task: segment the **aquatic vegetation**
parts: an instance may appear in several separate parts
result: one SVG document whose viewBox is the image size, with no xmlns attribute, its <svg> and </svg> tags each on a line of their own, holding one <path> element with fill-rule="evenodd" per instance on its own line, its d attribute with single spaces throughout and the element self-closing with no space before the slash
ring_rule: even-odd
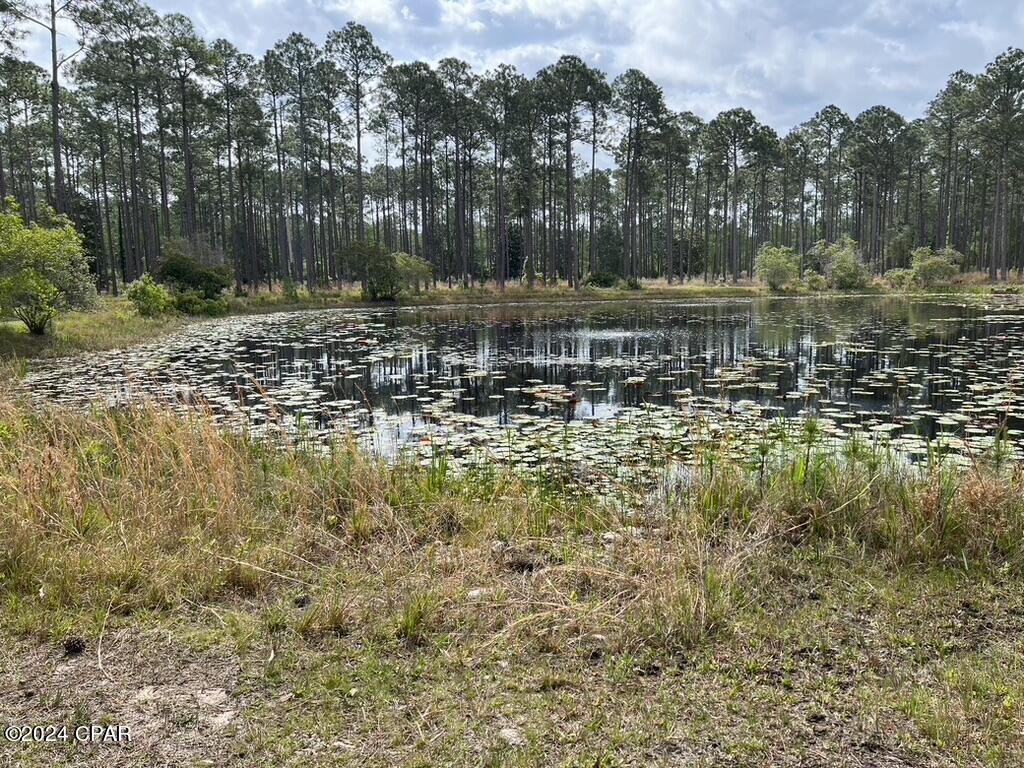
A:
<svg viewBox="0 0 1024 768">
<path fill-rule="evenodd" d="M 36 398 L 67 404 L 122 404 L 149 397 L 184 411 L 202 405 L 221 423 L 254 435 L 288 435 L 299 443 L 325 446 L 344 433 L 373 454 L 434 465 L 441 454 L 451 470 L 498 463 L 611 488 L 634 481 L 647 485 L 713 446 L 726 448 L 734 458 L 756 463 L 768 436 L 797 443 L 813 418 L 816 446 L 836 451 L 854 436 L 869 445 L 890 447 L 914 463 L 942 459 L 966 466 L 991 453 L 1010 461 L 1024 458 L 1024 305 L 1017 296 L 994 297 L 806 299 L 604 305 L 586 308 L 529 306 L 455 309 L 335 310 L 240 318 L 197 324 L 148 346 L 38 365 L 25 382 Z"/>
</svg>

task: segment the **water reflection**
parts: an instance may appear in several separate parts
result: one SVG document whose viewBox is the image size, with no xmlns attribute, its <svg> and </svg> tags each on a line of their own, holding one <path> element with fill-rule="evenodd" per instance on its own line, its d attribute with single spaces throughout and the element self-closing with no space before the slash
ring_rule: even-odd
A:
<svg viewBox="0 0 1024 768">
<path fill-rule="evenodd" d="M 710 414 L 742 431 L 780 416 L 818 415 L 835 436 L 857 431 L 902 442 L 911 453 L 936 436 L 948 435 L 955 450 L 984 449 L 1000 433 L 1020 452 L 1024 413 L 1024 310 L 1018 297 L 786 299 L 480 307 L 378 311 L 320 311 L 228 319 L 194 326 L 159 342 L 127 351 L 56 362 L 29 377 L 38 395 L 74 404 L 97 399 L 115 403 L 148 395 L 183 406 L 204 401 L 219 418 L 259 430 L 270 422 L 324 436 L 347 429 L 384 454 L 441 441 L 463 455 L 482 447 L 514 460 L 538 460 L 532 435 L 552 434 L 559 424 L 602 426 L 590 439 L 599 451 L 633 430 L 641 413 L 651 429 L 686 431 L 695 414 Z M 505 447 L 512 430 L 527 447 Z"/>
</svg>

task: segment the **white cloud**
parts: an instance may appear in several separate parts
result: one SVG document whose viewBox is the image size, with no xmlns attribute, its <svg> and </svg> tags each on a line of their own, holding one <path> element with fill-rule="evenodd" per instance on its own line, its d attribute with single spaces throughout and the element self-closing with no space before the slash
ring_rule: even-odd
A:
<svg viewBox="0 0 1024 768">
<path fill-rule="evenodd" d="M 438 0 L 441 11 L 441 23 L 451 28 L 454 33 L 460 30 L 468 30 L 472 32 L 481 32 L 487 27 L 479 17 L 479 9 L 475 0 Z"/>
<path fill-rule="evenodd" d="M 613 77 L 631 66 L 643 70 L 664 88 L 669 105 L 711 117 L 722 109 L 744 105 L 781 132 L 810 117 L 830 102 L 853 114 L 877 103 L 887 104 L 911 117 L 917 116 L 954 70 L 979 71 L 1001 51 L 1024 40 L 1024 4 L 1010 0 L 815 0 L 222 0 L 150 0 L 159 12 L 180 11 L 197 19 L 207 36 L 224 36 L 257 55 L 295 29 L 321 42 L 329 31 L 353 19 L 366 25 L 397 60 L 423 59 L 432 62 L 449 55 L 464 58 L 482 71 L 505 60 L 530 74 L 565 53 L 577 53 Z M 45 65 L 48 42 L 33 37 L 29 49 L 31 57 Z"/>
<path fill-rule="evenodd" d="M 367 26 L 374 25 L 381 27 L 396 28 L 415 19 L 408 7 L 400 5 L 397 0 L 330 0 L 322 6 L 324 11 L 331 14 L 336 14 L 357 20 Z M 254 0 L 259 3 L 264 0 Z"/>
</svg>

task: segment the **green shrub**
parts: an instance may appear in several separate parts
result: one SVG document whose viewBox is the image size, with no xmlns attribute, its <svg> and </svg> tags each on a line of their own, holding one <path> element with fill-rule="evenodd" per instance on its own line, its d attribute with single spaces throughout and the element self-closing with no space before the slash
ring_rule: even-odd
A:
<svg viewBox="0 0 1024 768">
<path fill-rule="evenodd" d="M 232 278 L 229 270 L 224 266 L 212 267 L 206 266 L 196 259 L 183 253 L 173 252 L 167 254 L 158 271 L 159 280 L 172 284 L 179 291 L 199 291 L 205 299 L 216 299 L 228 287 L 232 284 Z"/>
<path fill-rule="evenodd" d="M 832 285 L 838 289 L 845 290 L 864 289 L 869 283 L 871 278 L 868 270 L 856 254 L 844 255 L 838 257 L 833 264 L 831 277 Z"/>
<path fill-rule="evenodd" d="M 402 252 L 396 252 L 390 255 L 395 259 L 399 282 L 404 290 L 411 287 L 418 294 L 421 286 L 426 287 L 433 276 L 433 268 L 431 264 L 421 257 Z"/>
<path fill-rule="evenodd" d="M 963 256 L 957 250 L 947 247 L 935 252 L 928 246 L 914 249 L 911 256 L 913 277 L 920 286 L 927 287 L 948 283 L 959 274 Z"/>
<path fill-rule="evenodd" d="M 397 262 L 393 254 L 385 254 L 381 251 L 376 258 L 369 259 L 364 269 L 365 279 L 363 291 L 364 298 L 371 301 L 394 301 L 401 291 L 402 286 L 398 272 Z"/>
<path fill-rule="evenodd" d="M 793 248 L 765 243 L 760 249 L 755 259 L 755 272 L 759 279 L 767 284 L 773 290 L 780 290 L 799 276 L 799 263 Z"/>
<path fill-rule="evenodd" d="M 284 298 L 295 303 L 299 301 L 298 285 L 295 280 L 291 278 L 284 279 L 282 290 Z"/>
<path fill-rule="evenodd" d="M 584 284 L 591 287 L 606 289 L 614 288 L 619 279 L 613 274 L 608 272 L 594 272 L 587 276 Z"/>
<path fill-rule="evenodd" d="M 848 236 L 843 236 L 837 241 L 822 248 L 818 248 L 819 258 L 829 277 L 830 283 L 833 287 L 843 290 L 863 289 L 870 283 L 871 277 L 870 272 L 861 260 L 857 246 L 857 242 Z"/>
<path fill-rule="evenodd" d="M 349 249 L 348 258 L 354 273 L 361 280 L 363 299 L 371 301 L 395 301 L 402 291 L 412 289 L 418 292 L 421 285 L 425 286 L 433 277 L 433 267 L 425 259 L 402 252 L 385 253 L 378 245 L 355 243 Z"/>
<path fill-rule="evenodd" d="M 809 290 L 816 292 L 827 290 L 828 282 L 826 278 L 815 270 L 811 269 L 806 272 L 805 277 L 806 284 Z"/>
<path fill-rule="evenodd" d="M 190 289 L 178 291 L 174 294 L 174 308 L 183 314 L 215 317 L 227 314 L 230 306 L 224 297 L 207 298 L 201 290 Z"/>
<path fill-rule="evenodd" d="M 12 315 L 24 323 L 31 334 L 40 335 L 45 333 L 53 317 L 65 310 L 86 307 L 92 303 L 95 293 L 81 237 L 68 218 L 46 212 L 47 226 L 26 225 L 14 200 L 8 197 L 0 213 L 0 314 Z"/>
<path fill-rule="evenodd" d="M 914 270 L 897 268 L 887 271 L 884 276 L 886 281 L 893 289 L 903 291 L 907 290 L 914 284 Z"/>
<path fill-rule="evenodd" d="M 378 245 L 356 242 L 349 247 L 347 257 L 353 272 L 361 281 L 363 299 L 369 301 L 394 301 L 398 296 L 402 287 L 400 279 L 397 259 L 394 254 L 386 254 Z"/>
<path fill-rule="evenodd" d="M 627 290 L 636 291 L 642 290 L 642 285 L 639 279 L 634 277 L 630 277 L 632 278 L 627 279 L 625 285 Z"/>
<path fill-rule="evenodd" d="M 125 295 L 132 303 L 140 315 L 144 317 L 155 317 L 172 311 L 174 307 L 174 297 L 166 288 L 155 281 L 149 273 L 144 273 L 140 278 L 130 284 L 125 291 Z"/>
</svg>

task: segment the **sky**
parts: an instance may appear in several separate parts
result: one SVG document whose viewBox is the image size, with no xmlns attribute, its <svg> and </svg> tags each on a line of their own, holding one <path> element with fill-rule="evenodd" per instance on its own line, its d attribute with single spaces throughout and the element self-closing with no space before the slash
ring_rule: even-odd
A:
<svg viewBox="0 0 1024 768">
<path fill-rule="evenodd" d="M 910 118 L 919 117 L 950 75 L 959 68 L 976 73 L 1010 45 L 1024 45 L 1024 2 L 1007 0 L 690 0 L 151 0 L 149 4 L 161 13 L 176 11 L 190 16 L 207 39 L 226 37 L 242 50 L 258 55 L 292 31 L 300 31 L 322 44 L 327 32 L 353 19 L 365 25 L 397 61 L 421 59 L 433 63 L 446 56 L 464 58 L 480 72 L 504 61 L 531 75 L 566 52 L 577 54 L 612 77 L 629 68 L 639 68 L 663 87 L 669 107 L 710 118 L 722 110 L 742 105 L 781 133 L 813 116 L 822 106 L 832 102 L 852 115 L 876 104 L 886 104 Z M 29 56 L 45 66 L 49 41 L 35 34 L 25 44 Z M 76 47 L 70 33 L 61 44 L 69 52 Z"/>
</svg>

